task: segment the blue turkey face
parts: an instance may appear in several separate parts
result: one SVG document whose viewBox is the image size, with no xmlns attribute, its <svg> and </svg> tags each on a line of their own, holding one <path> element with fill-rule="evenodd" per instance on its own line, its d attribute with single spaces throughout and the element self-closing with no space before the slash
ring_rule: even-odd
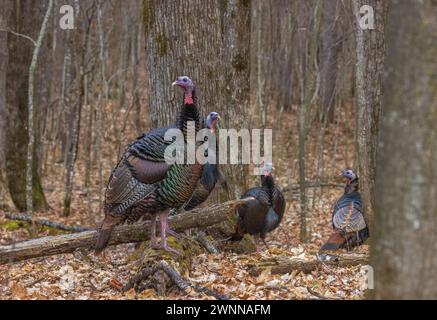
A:
<svg viewBox="0 0 437 320">
<path fill-rule="evenodd" d="M 354 180 L 356 178 L 356 174 L 351 170 L 345 170 L 344 172 L 343 170 L 342 176 L 343 176 L 349 179 L 350 180 Z"/>
<path fill-rule="evenodd" d="M 215 129 L 215 127 L 220 118 L 220 115 L 216 112 L 212 112 L 207 116 L 206 123 L 206 127 L 209 129 Z"/>
<path fill-rule="evenodd" d="M 172 83 L 173 86 L 176 85 L 180 87 L 185 91 L 192 90 L 194 87 L 194 85 L 191 79 L 187 76 L 179 76 L 176 81 Z"/>
<path fill-rule="evenodd" d="M 264 166 L 263 171 L 264 169 L 264 174 L 265 176 L 269 176 L 270 175 L 273 168 L 273 167 L 272 163 L 266 163 Z"/>
</svg>

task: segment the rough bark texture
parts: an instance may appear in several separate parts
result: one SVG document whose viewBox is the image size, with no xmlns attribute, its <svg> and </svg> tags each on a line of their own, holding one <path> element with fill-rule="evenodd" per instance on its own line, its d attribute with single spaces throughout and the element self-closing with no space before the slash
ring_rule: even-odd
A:
<svg viewBox="0 0 437 320">
<path fill-rule="evenodd" d="M 336 22 L 337 0 L 328 0 L 323 2 L 323 17 L 321 41 L 321 86 L 320 91 L 322 110 L 321 110 L 323 117 L 327 117 L 330 122 L 334 122 L 334 114 L 335 96 L 337 72 L 337 64 L 338 44 Z"/>
<path fill-rule="evenodd" d="M 149 78 L 149 109 L 153 127 L 167 125 L 175 122 L 175 116 L 181 102 L 180 93 L 170 85 L 178 75 L 189 75 L 196 84 L 199 108 L 204 115 L 212 111 L 216 111 L 222 114 L 222 128 L 249 128 L 250 120 L 248 113 L 249 96 L 250 48 L 250 1 L 221 1 L 205 0 L 170 1 L 144 0 L 144 10 L 143 15 L 146 39 L 147 67 Z M 228 174 L 234 180 L 229 184 L 235 186 L 237 196 L 246 188 L 245 182 L 247 167 L 238 165 L 228 169 Z"/>
<path fill-rule="evenodd" d="M 7 208 L 13 206 L 8 189 L 5 171 L 6 167 L 5 160 L 5 150 L 6 142 L 5 137 L 7 125 L 7 117 L 8 115 L 6 97 L 6 70 L 8 63 L 8 48 L 5 44 L 7 40 L 8 34 L 5 32 L 0 32 L 0 54 L 0 208 Z M 11 11 L 11 3 L 7 3 L 2 9 L 0 13 L 0 29 L 7 29 L 7 18 Z"/>
<path fill-rule="evenodd" d="M 47 27 L 52 9 L 53 5 L 53 0 L 50 0 L 36 41 L 32 53 L 32 58 L 29 69 L 28 86 L 28 119 L 27 123 L 28 141 L 27 149 L 26 172 L 26 208 L 28 212 L 33 212 L 33 156 L 35 152 L 35 130 L 34 126 L 35 120 L 34 121 L 35 113 L 34 103 L 35 71 L 37 65 L 39 54 L 41 50 L 44 38 L 47 32 Z M 37 170 L 41 169 L 38 165 Z"/>
<path fill-rule="evenodd" d="M 374 202 L 374 187 L 377 146 L 377 142 L 379 131 L 379 121 L 381 112 L 383 71 L 385 52 L 385 25 L 387 9 L 387 2 L 384 0 L 354 0 L 353 5 L 353 9 L 355 17 L 356 33 L 356 80 L 357 122 L 359 175 L 360 179 L 360 187 L 365 215 L 371 231 L 372 217 Z M 360 8 L 364 5 L 369 5 L 373 8 L 374 16 L 374 29 L 362 29 L 358 23 L 361 17 Z"/>
<path fill-rule="evenodd" d="M 8 33 L 7 38 L 7 44 L 9 56 L 6 71 L 6 80 L 7 125 L 5 132 L 5 140 L 9 142 L 5 146 L 5 157 L 8 186 L 13 202 L 18 209 L 23 211 L 26 210 L 26 165 L 28 138 L 27 126 L 28 86 L 28 73 L 32 55 L 33 46 L 32 42 L 27 39 Z M 41 24 L 45 11 L 45 2 L 39 2 L 35 6 L 30 6 L 24 1 L 17 1 L 13 3 L 8 19 L 8 28 L 13 31 L 22 34 L 35 38 L 38 31 L 32 26 Z M 45 209 L 47 205 L 42 188 L 38 170 L 39 169 L 37 152 L 34 150 L 33 165 L 33 205 L 35 210 Z M 35 111 L 37 114 L 39 109 L 37 106 Z"/>
<path fill-rule="evenodd" d="M 387 36 L 387 58 L 384 99 L 376 182 L 376 203 L 374 219 L 374 238 L 372 252 L 372 262 L 375 272 L 375 284 L 374 297 L 378 299 L 437 299 L 437 241 L 436 237 L 437 215 L 437 85 L 437 24 L 435 18 L 437 14 L 437 4 L 430 1 L 391 1 L 388 19 Z"/>
<path fill-rule="evenodd" d="M 72 252 L 79 248 L 92 248 L 97 240 L 97 231 L 86 231 L 78 233 L 49 237 L 40 238 L 4 246 L 0 246 L 0 264 L 3 264 L 38 257 Z M 169 220 L 171 228 L 178 232 L 188 229 L 195 228 L 201 228 L 216 224 L 226 220 L 233 215 L 236 206 L 245 202 L 253 198 L 248 198 L 228 202 L 201 209 L 195 209 L 184 214 L 171 217 Z M 150 223 L 146 222 L 143 224 L 139 224 L 116 227 L 112 233 L 109 244 L 112 245 L 131 242 L 149 240 Z"/>
</svg>

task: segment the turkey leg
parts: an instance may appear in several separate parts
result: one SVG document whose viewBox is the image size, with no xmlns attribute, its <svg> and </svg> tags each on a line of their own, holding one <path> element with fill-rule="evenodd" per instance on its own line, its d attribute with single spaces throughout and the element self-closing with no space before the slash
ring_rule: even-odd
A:
<svg viewBox="0 0 437 320">
<path fill-rule="evenodd" d="M 157 216 L 155 215 L 153 215 L 151 221 L 151 235 L 150 239 L 151 243 L 151 247 L 154 249 L 158 249 L 159 247 L 159 246 L 157 242 L 156 233 L 156 224 Z"/>
<path fill-rule="evenodd" d="M 168 211 L 165 211 L 160 214 L 161 226 L 160 224 L 161 230 L 161 248 L 165 250 L 166 251 L 174 253 L 180 255 L 180 253 L 176 250 L 168 246 L 167 242 L 167 238 L 166 234 L 168 229 L 169 231 L 168 222 Z"/>
<path fill-rule="evenodd" d="M 267 243 L 265 239 L 265 237 L 261 236 L 261 240 L 262 240 L 267 249 L 269 249 L 269 245 Z"/>
<path fill-rule="evenodd" d="M 260 250 L 259 241 L 259 235 L 253 235 L 253 237 L 255 244 L 256 248 L 256 252 L 258 253 L 262 250 Z"/>
</svg>

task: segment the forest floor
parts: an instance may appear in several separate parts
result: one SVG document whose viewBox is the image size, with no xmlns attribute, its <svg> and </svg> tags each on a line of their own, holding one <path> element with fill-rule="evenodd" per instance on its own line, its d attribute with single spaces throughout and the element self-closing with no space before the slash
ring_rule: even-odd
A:
<svg viewBox="0 0 437 320">
<path fill-rule="evenodd" d="M 305 244 L 300 242 L 300 210 L 299 193 L 294 184 L 290 184 L 289 174 L 293 175 L 295 164 L 280 149 L 297 149 L 289 143 L 292 129 L 283 130 L 274 143 L 276 182 L 281 187 L 293 188 L 285 193 L 287 204 L 286 212 L 280 227 L 266 237 L 271 249 L 265 249 L 260 253 L 239 254 L 228 251 L 222 251 L 217 254 L 202 254 L 194 258 L 191 271 L 186 277 L 189 282 L 201 285 L 234 299 L 319 299 L 323 297 L 327 299 L 364 299 L 366 284 L 366 266 L 342 267 L 323 265 L 310 273 L 296 271 L 280 275 L 273 275 L 266 273 L 256 276 L 250 275 L 246 265 L 271 257 L 283 256 L 307 259 L 314 258 L 323 241 L 329 237 L 331 230 L 331 207 L 335 200 L 342 195 L 343 190 L 337 187 L 307 188 L 308 206 L 308 240 Z M 161 297 L 152 289 L 137 293 L 133 289 L 124 293 L 120 291 L 118 283 L 126 283 L 135 273 L 137 262 L 132 256 L 135 249 L 133 243 L 109 247 L 105 260 L 90 257 L 75 253 L 36 258 L 29 260 L 0 266 L 0 299 L 214 299 L 208 295 L 194 291 L 183 294 L 176 290 L 169 296 Z M 99 191 L 97 187 L 96 178 L 92 176 L 93 186 L 87 190 L 83 188 L 84 165 L 83 160 L 79 159 L 77 165 L 72 214 L 67 218 L 61 217 L 64 182 L 59 178 L 62 174 L 62 164 L 55 164 L 53 172 L 43 177 L 46 196 L 51 207 L 50 211 L 36 213 L 35 216 L 71 225 L 91 226 L 102 218 L 101 213 L 97 214 L 99 205 Z M 29 239 L 30 235 L 25 225 L 5 219 L 3 214 L 0 210 L 0 246 Z M 334 152 L 335 167 L 342 167 L 344 162 L 342 148 L 348 147 L 339 145 L 339 152 Z M 354 249 L 354 252 L 368 253 L 368 245 Z M 38 237 L 52 234 L 53 230 L 45 229 L 39 232 Z M 332 140 L 335 129 L 327 130 L 326 137 Z M 110 168 L 108 164 L 104 168 L 104 177 L 109 176 Z M 331 175 L 331 182 L 342 183 L 340 179 Z M 310 139 L 316 141 L 318 136 L 316 132 Z M 323 150 L 324 154 L 332 152 Z M 327 142 L 326 149 L 331 146 Z M 92 215 L 85 212 L 94 212 Z"/>
</svg>

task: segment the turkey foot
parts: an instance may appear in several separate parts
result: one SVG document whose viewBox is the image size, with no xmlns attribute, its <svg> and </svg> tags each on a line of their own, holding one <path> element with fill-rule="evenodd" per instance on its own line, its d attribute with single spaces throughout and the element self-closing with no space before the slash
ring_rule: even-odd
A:
<svg viewBox="0 0 437 320">
<path fill-rule="evenodd" d="M 169 224 L 168 223 L 168 216 L 167 214 L 163 215 L 165 214 L 161 215 L 161 225 L 164 224 L 165 224 L 166 228 L 166 233 L 174 237 L 179 240 L 182 238 L 183 238 L 183 236 L 179 234 L 170 228 Z"/>
</svg>

